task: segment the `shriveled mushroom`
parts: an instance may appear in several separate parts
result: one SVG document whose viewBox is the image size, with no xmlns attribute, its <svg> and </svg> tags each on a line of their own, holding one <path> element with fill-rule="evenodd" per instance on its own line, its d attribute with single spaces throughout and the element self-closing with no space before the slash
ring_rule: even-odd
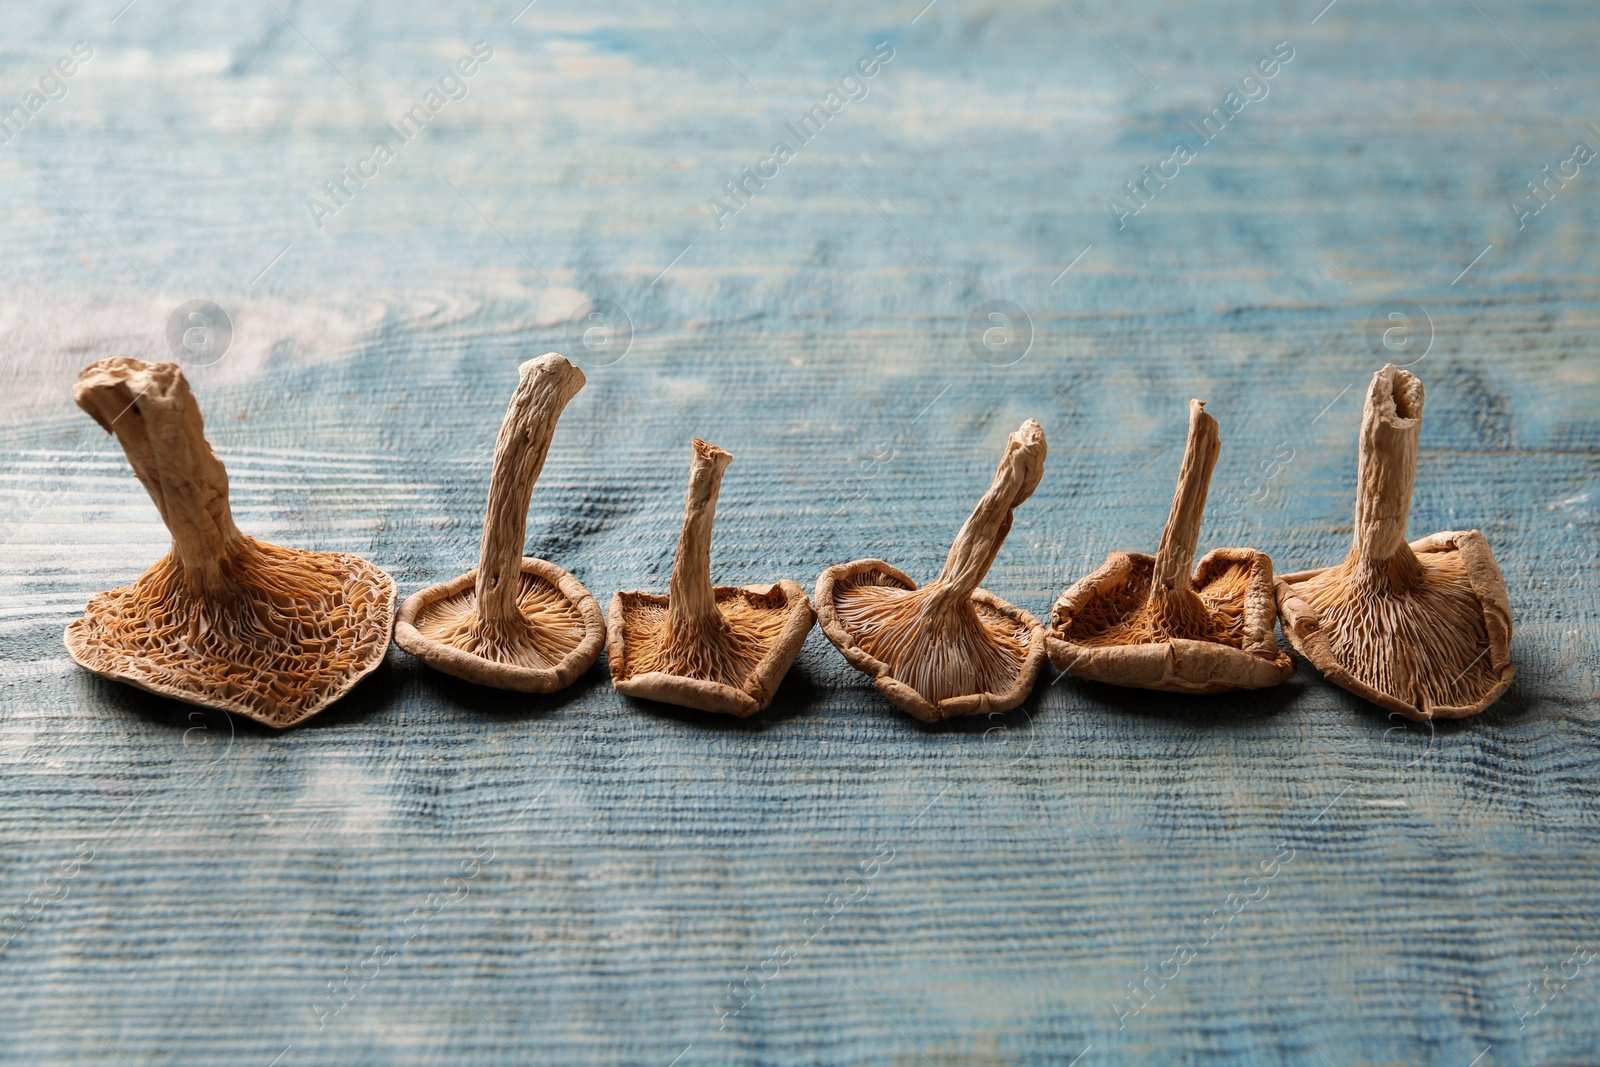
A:
<svg viewBox="0 0 1600 1067">
<path fill-rule="evenodd" d="M 826 635 L 854 667 L 873 677 L 876 689 L 919 721 L 932 722 L 956 716 L 1007 711 L 1021 703 L 1033 688 L 1046 654 L 1044 626 L 1032 615 L 979 587 L 1011 528 L 1014 510 L 1031 496 L 1042 476 L 1048 447 L 1041 426 L 1031 418 L 1010 436 L 993 482 L 957 535 L 939 578 L 920 588 L 902 571 L 881 560 L 865 559 L 830 567 L 819 576 L 816 592 L 819 619 Z"/>
<path fill-rule="evenodd" d="M 1206 555 L 1190 578 L 1212 472 L 1220 453 L 1218 426 L 1199 400 L 1191 400 L 1187 445 L 1171 510 L 1155 557 L 1141 553 L 1112 553 L 1103 566 L 1067 589 L 1053 607 L 1048 645 L 1053 665 L 1075 676 L 1117 685 L 1187 693 L 1212 693 L 1276 685 L 1293 674 L 1293 663 L 1278 647 L 1274 632 L 1276 616 L 1271 558 L 1251 548 L 1217 548 Z"/>
<path fill-rule="evenodd" d="M 1334 683 L 1386 709 L 1417 720 L 1466 717 L 1484 711 L 1508 689 L 1516 671 L 1508 656 L 1512 625 L 1506 586 L 1488 543 L 1479 531 L 1441 532 L 1407 544 L 1405 534 L 1414 481 L 1424 394 L 1421 379 L 1390 364 L 1375 373 L 1365 402 L 1358 453 L 1358 478 L 1352 547 L 1342 564 L 1280 576 L 1275 586 L 1286 635 L 1294 647 Z"/>
<path fill-rule="evenodd" d="M 558 420 L 565 406 L 586 382 L 583 372 L 554 352 L 521 364 L 518 383 L 497 440 L 477 569 L 419 591 L 403 601 L 396 627 L 396 643 L 438 670 L 481 685 L 526 692 L 552 692 L 568 686 L 595 663 L 604 642 L 604 624 L 598 603 L 577 579 L 551 562 L 523 555 L 527 513 L 533 487 L 541 473 Z"/>
<path fill-rule="evenodd" d="M 74 661 L 93 672 L 161 695 L 241 714 L 277 729 L 297 725 L 339 698 L 381 663 L 389 645 L 396 594 L 394 579 L 368 561 L 348 553 L 307 551 L 260 542 L 238 531 L 230 512 L 227 473 L 204 437 L 202 416 L 178 364 L 114 358 L 91 364 L 80 373 L 73 399 L 107 431 L 115 434 L 173 537 L 172 550 L 133 583 L 93 597 L 82 617 L 65 628 L 65 644 Z"/>
<path fill-rule="evenodd" d="M 608 617 L 608 661 L 615 687 L 626 695 L 742 717 L 753 715 L 767 706 L 803 644 L 816 616 L 810 601 L 796 583 L 785 578 L 766 585 L 712 587 L 710 576 L 710 551 L 714 517 L 721 480 L 732 454 L 695 438 L 683 525 L 667 597 L 636 591 L 615 593 Z"/>
</svg>

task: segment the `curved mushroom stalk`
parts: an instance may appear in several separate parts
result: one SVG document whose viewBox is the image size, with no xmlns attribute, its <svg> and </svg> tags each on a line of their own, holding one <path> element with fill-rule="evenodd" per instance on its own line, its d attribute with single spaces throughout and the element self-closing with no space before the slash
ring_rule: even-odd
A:
<svg viewBox="0 0 1600 1067">
<path fill-rule="evenodd" d="M 381 663 L 389 643 L 396 594 L 394 579 L 368 561 L 350 554 L 305 551 L 261 542 L 241 533 L 232 520 L 226 471 L 204 437 L 202 416 L 178 364 L 114 358 L 92 364 L 81 371 L 73 399 L 106 430 L 115 435 L 174 538 L 170 552 L 133 583 L 93 597 L 83 616 L 66 627 L 64 642 L 74 661 L 93 672 L 161 695 L 237 713 L 278 729 L 298 724 L 339 698 Z"/>
<path fill-rule="evenodd" d="M 478 684 L 525 692 L 552 692 L 568 686 L 594 664 L 604 642 L 603 620 L 597 602 L 576 578 L 550 561 L 523 556 L 528 506 L 562 411 L 586 382 L 584 374 L 554 352 L 521 364 L 518 383 L 498 436 L 477 569 L 415 593 L 402 604 L 396 627 L 396 643 L 440 671 Z"/>
<path fill-rule="evenodd" d="M 1200 400 L 1191 400 L 1188 439 L 1172 507 L 1156 555 L 1114 552 L 1098 570 L 1066 589 L 1053 608 L 1048 643 L 1051 663 L 1077 677 L 1118 685 L 1187 693 L 1212 693 L 1269 686 L 1285 681 L 1293 672 L 1293 663 L 1278 647 L 1273 633 L 1276 619 L 1271 558 L 1250 548 L 1220 548 L 1209 553 L 1190 577 L 1210 481 L 1220 450 L 1219 428 Z"/>
<path fill-rule="evenodd" d="M 939 578 L 920 588 L 906 574 L 881 560 L 867 559 L 830 567 L 819 576 L 816 593 L 820 623 L 828 637 L 854 667 L 874 677 L 874 685 L 893 702 L 921 721 L 931 722 L 955 716 L 1005 711 L 1021 703 L 1033 686 L 1045 656 L 1044 627 L 1031 615 L 979 587 L 1011 528 L 1014 510 L 1031 496 L 1041 479 L 1048 448 L 1041 426 L 1031 418 L 1011 434 L 993 482 L 957 536 Z"/>
<path fill-rule="evenodd" d="M 1516 672 L 1509 658 L 1511 619 L 1505 584 L 1488 543 L 1479 531 L 1443 532 L 1406 544 L 1405 533 L 1413 486 L 1424 396 L 1421 379 L 1390 364 L 1375 373 L 1366 399 L 1361 430 L 1353 542 L 1346 559 L 1338 565 L 1281 576 L 1275 585 L 1285 632 L 1293 646 L 1333 682 L 1386 709 L 1417 720 L 1466 717 L 1485 710 L 1507 690 Z"/>
<path fill-rule="evenodd" d="M 636 591 L 615 593 L 608 618 L 609 664 L 615 687 L 626 695 L 743 717 L 765 709 L 803 644 L 816 616 L 810 601 L 797 584 L 785 578 L 769 585 L 713 587 L 710 577 L 710 551 L 715 511 L 723 473 L 732 455 L 695 438 L 684 520 L 667 597 Z"/>
</svg>

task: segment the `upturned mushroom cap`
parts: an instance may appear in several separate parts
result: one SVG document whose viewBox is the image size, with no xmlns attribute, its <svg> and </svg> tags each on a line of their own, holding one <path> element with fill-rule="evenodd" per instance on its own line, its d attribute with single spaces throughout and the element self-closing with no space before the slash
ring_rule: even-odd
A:
<svg viewBox="0 0 1600 1067">
<path fill-rule="evenodd" d="M 394 579 L 368 561 L 349 553 L 307 551 L 260 542 L 239 532 L 230 515 L 227 474 L 205 439 L 201 415 L 178 364 L 117 358 L 97 362 L 82 370 L 73 397 L 105 430 L 115 434 L 173 536 L 172 550 L 131 584 L 94 596 L 82 617 L 67 626 L 63 640 L 73 660 L 92 672 L 164 696 L 240 714 L 277 729 L 297 725 L 341 697 L 382 662 L 389 643 L 396 595 Z"/>
<path fill-rule="evenodd" d="M 732 455 L 695 438 L 684 520 L 668 596 L 635 591 L 615 593 L 608 616 L 608 663 L 616 689 L 629 696 L 746 718 L 765 708 L 799 652 L 816 617 L 810 601 L 796 583 L 785 578 L 767 585 L 711 586 L 709 565 L 712 530 L 721 477 Z"/>
<path fill-rule="evenodd" d="M 1293 674 L 1293 663 L 1277 646 L 1274 630 L 1276 613 L 1271 558 L 1251 548 L 1217 548 L 1203 558 L 1191 578 L 1188 572 L 1197 544 L 1210 478 L 1221 449 L 1217 425 L 1200 400 L 1191 400 L 1188 442 L 1174 500 L 1157 555 L 1114 552 L 1102 567 L 1065 590 L 1053 608 L 1047 646 L 1053 665 L 1077 677 L 1123 686 L 1201 694 L 1277 685 Z"/>
<path fill-rule="evenodd" d="M 1045 629 L 1035 617 L 979 587 L 1011 528 L 1014 510 L 1029 498 L 1042 477 L 1048 447 L 1041 426 L 1031 418 L 1011 435 L 991 486 L 957 535 L 939 578 L 920 588 L 902 571 L 881 560 L 865 559 L 830 567 L 819 576 L 816 591 L 819 621 L 826 635 L 852 665 L 873 678 L 876 689 L 919 721 L 932 722 L 956 716 L 1008 711 L 1021 703 L 1032 689 L 1046 656 Z"/>
<path fill-rule="evenodd" d="M 1421 379 L 1390 364 L 1375 373 L 1365 401 L 1360 443 L 1353 546 L 1342 564 L 1279 576 L 1275 588 L 1287 638 L 1330 681 L 1390 711 L 1418 720 L 1467 717 L 1485 710 L 1508 689 L 1516 671 L 1508 656 L 1512 627 L 1506 586 L 1490 547 L 1480 531 L 1440 532 L 1407 544 L 1404 539 L 1413 486 L 1424 395 Z"/>
<path fill-rule="evenodd" d="M 530 493 L 541 471 L 561 412 L 586 382 L 583 372 L 554 352 L 521 364 L 518 383 L 498 436 L 478 568 L 410 595 L 402 605 L 396 627 L 396 643 L 437 670 L 481 685 L 524 692 L 552 692 L 568 686 L 594 664 L 604 643 L 604 623 L 598 603 L 579 581 L 554 563 L 522 555 Z"/>
</svg>

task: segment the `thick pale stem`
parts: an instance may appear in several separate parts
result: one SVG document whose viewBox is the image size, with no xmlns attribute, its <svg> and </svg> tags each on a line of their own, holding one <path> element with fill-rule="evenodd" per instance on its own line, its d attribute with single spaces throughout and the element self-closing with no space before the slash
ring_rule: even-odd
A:
<svg viewBox="0 0 1600 1067">
<path fill-rule="evenodd" d="M 1185 452 L 1171 509 L 1158 547 L 1152 593 L 1189 591 L 1191 584 L 1191 570 L 1198 542 L 1211 477 L 1220 453 L 1220 441 L 1217 421 L 1204 410 L 1204 401 L 1191 400 L 1189 429 Z"/>
<path fill-rule="evenodd" d="M 157 507 L 173 539 L 173 550 L 195 591 L 206 596 L 223 596 L 233 587 L 221 568 L 235 541 L 242 536 L 230 516 L 227 473 L 204 436 L 202 416 L 178 363 L 149 363 L 129 358 L 112 358 L 84 367 L 74 390 L 74 400 L 106 430 L 116 436 L 137 475 Z"/>
<path fill-rule="evenodd" d="M 723 472 L 732 459 L 732 455 L 698 438 L 692 441 L 693 455 L 682 530 L 674 561 L 669 594 L 669 633 L 678 634 L 715 629 L 721 622 L 710 577 L 710 551 L 716 506 Z"/>
<path fill-rule="evenodd" d="M 1382 562 L 1407 551 L 1405 536 L 1415 475 L 1416 457 L 1424 397 L 1423 383 L 1415 376 L 1390 364 L 1375 373 L 1366 399 L 1359 446 L 1358 479 L 1351 557 L 1368 562 Z"/>
<path fill-rule="evenodd" d="M 991 485 L 955 539 L 939 579 L 949 598 L 958 601 L 966 598 L 978 587 L 992 565 L 1011 527 L 1014 510 L 1030 497 L 1042 477 L 1047 450 L 1044 433 L 1037 421 L 1030 419 L 1009 436 L 1007 446 Z"/>
<path fill-rule="evenodd" d="M 559 418 L 566 405 L 585 383 L 585 375 L 560 355 L 552 353 L 524 363 L 519 367 L 519 384 L 511 400 L 497 440 L 476 582 L 476 594 L 479 616 L 491 624 L 515 625 L 521 618 L 516 604 L 520 590 L 527 512 L 532 490 L 541 472 Z"/>
</svg>

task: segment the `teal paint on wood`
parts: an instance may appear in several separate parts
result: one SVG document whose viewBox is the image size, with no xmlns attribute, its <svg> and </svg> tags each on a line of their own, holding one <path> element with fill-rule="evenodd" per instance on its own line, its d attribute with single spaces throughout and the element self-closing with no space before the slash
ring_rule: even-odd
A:
<svg viewBox="0 0 1600 1067">
<path fill-rule="evenodd" d="M 1588 166 L 1521 222 L 1513 206 L 1596 132 L 1595 17 L 1582 5 L 1132 5 L 616 5 L 183 7 L 142 0 L 130 7 L 13 5 L 0 61 L 0 101 L 19 101 L 81 39 L 94 53 L 0 150 L 1 440 L 0 909 L 5 909 L 0 1061 L 261 1064 L 874 1063 L 1564 1063 L 1592 1057 L 1596 925 L 1597 417 L 1595 194 Z M 1152 545 L 1171 498 L 1190 396 L 1205 398 L 1224 438 L 1202 545 L 1254 544 L 1285 570 L 1334 561 L 1348 544 L 1361 390 L 1378 364 L 1367 320 L 1386 301 L 1414 301 L 1432 318 L 1413 535 L 1475 525 L 1490 538 L 1511 588 L 1518 682 L 1487 716 L 1430 732 L 1394 722 L 1302 670 L 1277 690 L 1190 701 L 1048 679 L 1017 714 L 927 729 L 889 708 L 815 631 L 769 712 L 739 724 L 619 699 L 599 666 L 569 691 L 541 699 L 472 690 L 404 656 L 304 729 L 274 735 L 87 677 L 66 660 L 58 635 L 92 593 L 130 579 L 165 549 L 165 532 L 119 453 L 69 402 L 76 368 L 104 355 L 163 356 L 167 313 L 191 298 L 217 301 L 235 323 L 229 353 L 191 373 L 246 530 L 287 544 L 362 552 L 412 591 L 473 566 L 495 432 L 521 360 L 551 349 L 586 359 L 589 383 L 564 416 L 530 512 L 528 550 L 570 569 L 594 594 L 667 584 L 691 433 L 731 450 L 712 557 L 719 581 L 814 576 L 828 564 L 874 555 L 931 578 L 1015 426 L 1039 417 L 1052 454 L 985 586 L 1036 614 L 1111 550 Z M 1109 207 L 1283 40 L 1295 54 L 1121 229 Z M 894 55 L 719 228 L 708 206 L 883 41 Z M 494 52 L 409 142 L 384 133 L 480 41 Z M 969 316 L 993 299 L 1026 309 L 1032 347 L 974 354 Z M 582 346 L 565 319 L 586 297 L 627 312 L 627 355 Z M 306 202 L 388 136 L 393 155 L 318 228 Z"/>
</svg>

